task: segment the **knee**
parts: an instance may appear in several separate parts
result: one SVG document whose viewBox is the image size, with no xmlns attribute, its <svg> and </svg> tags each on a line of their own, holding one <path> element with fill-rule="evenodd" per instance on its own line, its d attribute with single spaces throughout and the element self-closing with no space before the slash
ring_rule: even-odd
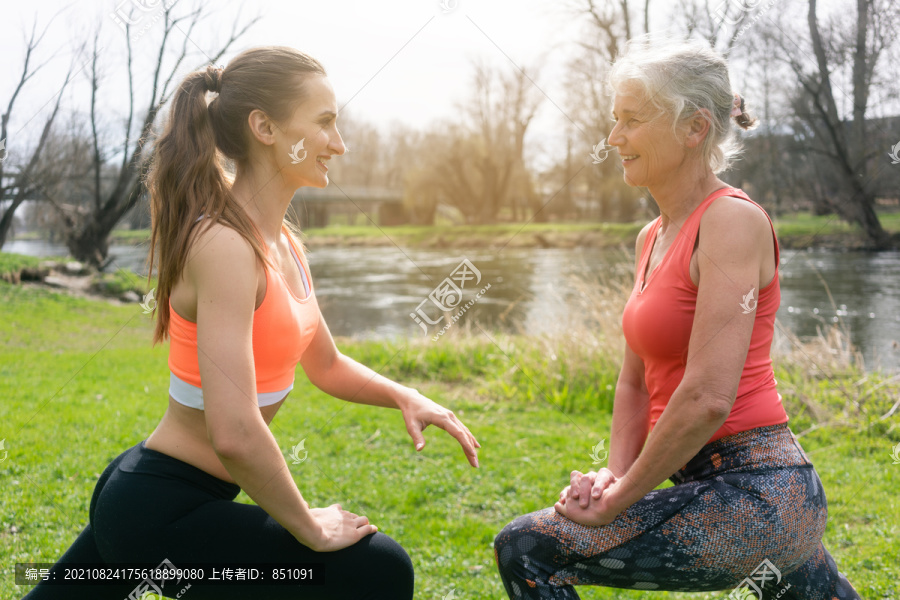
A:
<svg viewBox="0 0 900 600">
<path fill-rule="evenodd" d="M 510 532 L 510 524 L 507 524 L 501 531 L 497 533 L 493 541 L 494 557 L 498 567 L 503 567 L 500 558 L 502 553 L 505 557 L 509 552 L 510 544 L 512 536 Z"/>
<path fill-rule="evenodd" d="M 411 559 L 406 551 L 400 544 L 390 537 L 378 531 L 368 538 L 367 568 L 371 574 L 372 578 L 382 580 L 393 588 L 393 598 L 412 598 L 414 583 L 414 571 Z"/>
<path fill-rule="evenodd" d="M 533 546 L 531 538 L 523 522 L 524 517 L 520 517 L 504 527 L 494 538 L 494 555 L 497 565 L 501 572 L 509 572 L 514 570 L 524 562 L 523 560 L 527 553 Z"/>
</svg>

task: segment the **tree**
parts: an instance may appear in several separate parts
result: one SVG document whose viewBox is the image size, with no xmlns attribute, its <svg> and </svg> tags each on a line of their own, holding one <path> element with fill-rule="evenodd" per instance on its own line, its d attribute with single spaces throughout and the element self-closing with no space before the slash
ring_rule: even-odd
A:
<svg viewBox="0 0 900 600">
<path fill-rule="evenodd" d="M 411 173 L 407 181 L 412 189 L 421 190 L 427 183 L 434 188 L 432 201 L 448 204 L 458 209 L 469 223 L 495 223 L 505 207 L 514 212 L 516 207 L 531 206 L 533 215 L 538 209 L 530 173 L 525 166 L 524 137 L 541 101 L 536 91 L 531 70 L 515 69 L 505 72 L 479 64 L 475 66 L 473 97 L 462 110 L 468 115 L 468 123 L 444 125 L 442 134 L 427 136 L 430 144 L 428 151 L 430 158 L 423 168 Z"/>
<path fill-rule="evenodd" d="M 711 47 L 716 48 L 725 56 L 729 56 L 744 32 L 744 27 L 756 13 L 761 11 L 762 0 L 714 0 L 715 7 L 711 8 L 709 0 L 680 0 L 676 13 L 676 19 L 680 21 L 680 26 L 686 38 L 699 36 L 707 41 Z"/>
<path fill-rule="evenodd" d="M 89 60 L 90 96 L 90 124 L 93 154 L 91 195 L 86 211 L 59 211 L 65 227 L 64 238 L 74 258 L 101 268 L 107 263 L 109 234 L 126 213 L 133 208 L 146 193 L 142 177 L 152 156 L 153 125 L 174 91 L 171 86 L 181 64 L 187 57 L 190 37 L 203 15 L 203 6 L 181 16 L 173 16 L 171 2 L 161 6 L 163 31 L 156 56 L 147 107 L 139 126 L 139 135 L 132 138 L 133 126 L 139 101 L 134 86 L 131 23 L 127 20 L 120 23 L 125 30 L 127 72 L 129 89 L 127 115 L 122 134 L 123 144 L 113 153 L 102 146 L 98 104 L 101 81 L 99 30 L 94 34 Z M 228 39 L 205 63 L 216 63 L 239 37 L 259 19 L 254 18 L 238 31 L 236 20 Z M 168 51 L 173 31 L 183 29 L 184 39 L 171 68 L 165 74 L 163 64 Z M 121 159 L 117 164 L 111 159 L 117 154 L 121 154 Z M 105 178 L 110 178 L 110 184 L 104 185 Z"/>
<path fill-rule="evenodd" d="M 74 65 L 70 65 L 61 88 L 56 96 L 50 115 L 46 118 L 40 135 L 27 160 L 18 161 L 18 170 L 14 173 L 6 172 L 13 162 L 6 162 L 10 155 L 7 149 L 1 150 L 0 169 L 0 249 L 4 245 L 11 230 L 15 212 L 26 200 L 40 198 L 39 183 L 50 178 L 52 169 L 42 168 L 42 156 L 48 144 L 52 128 L 59 112 L 62 97 L 73 76 Z M 8 143 L 8 126 L 17 99 L 27 82 L 33 78 L 47 62 L 43 63 L 32 68 L 33 55 L 48 29 L 50 24 L 38 35 L 36 21 L 26 44 L 22 71 L 15 89 L 8 102 L 6 110 L 0 117 L 0 139 L 6 147 Z M 4 201 L 10 204 L 3 208 Z"/>
<path fill-rule="evenodd" d="M 823 34 L 817 16 L 817 0 L 808 0 L 807 23 L 814 61 L 803 61 L 804 53 L 785 53 L 788 63 L 798 78 L 803 91 L 793 99 L 796 116 L 810 130 L 810 148 L 827 162 L 829 175 L 837 179 L 840 193 L 826 198 L 829 208 L 846 221 L 860 225 L 873 249 L 882 249 L 891 246 L 890 237 L 881 224 L 875 210 L 877 170 L 871 168 L 872 161 L 885 152 L 885 148 L 874 148 L 868 143 L 871 125 L 867 117 L 869 102 L 876 85 L 892 87 L 896 93 L 897 82 L 887 80 L 880 83 L 877 75 L 879 58 L 897 42 L 900 7 L 888 0 L 857 0 L 851 31 L 841 31 L 841 23 L 846 17 L 833 21 Z M 852 89 L 849 95 L 853 103 L 849 112 L 841 112 L 836 99 L 832 73 L 849 70 Z M 783 40 L 783 47 L 796 45 L 796 40 Z"/>
</svg>

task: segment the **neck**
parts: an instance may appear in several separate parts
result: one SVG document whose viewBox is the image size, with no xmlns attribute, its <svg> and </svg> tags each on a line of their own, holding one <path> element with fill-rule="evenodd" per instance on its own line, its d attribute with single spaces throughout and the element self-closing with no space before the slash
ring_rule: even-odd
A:
<svg viewBox="0 0 900 600">
<path fill-rule="evenodd" d="M 707 167 L 690 169 L 678 168 L 671 175 L 661 178 L 661 183 L 647 187 L 660 210 L 663 228 L 670 222 L 683 223 L 698 205 L 714 191 L 727 186 Z"/>
<path fill-rule="evenodd" d="M 238 166 L 232 190 L 234 197 L 243 208 L 267 242 L 271 243 L 278 239 L 281 234 L 284 217 L 296 190 L 286 184 L 278 172 L 271 168 L 255 168 Z"/>
</svg>

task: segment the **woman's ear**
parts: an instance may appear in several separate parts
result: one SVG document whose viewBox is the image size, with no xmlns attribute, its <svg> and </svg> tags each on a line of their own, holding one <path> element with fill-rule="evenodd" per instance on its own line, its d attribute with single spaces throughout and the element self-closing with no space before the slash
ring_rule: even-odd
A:
<svg viewBox="0 0 900 600">
<path fill-rule="evenodd" d="M 265 145 L 273 145 L 275 142 L 274 131 L 275 133 L 275 125 L 265 113 L 255 108 L 248 116 L 248 123 L 251 134 L 258 141 Z"/>
<path fill-rule="evenodd" d="M 685 138 L 684 143 L 687 148 L 696 148 L 701 144 L 709 132 L 711 115 L 708 109 L 703 108 L 696 111 L 690 118 L 688 122 L 689 128 Z"/>
</svg>

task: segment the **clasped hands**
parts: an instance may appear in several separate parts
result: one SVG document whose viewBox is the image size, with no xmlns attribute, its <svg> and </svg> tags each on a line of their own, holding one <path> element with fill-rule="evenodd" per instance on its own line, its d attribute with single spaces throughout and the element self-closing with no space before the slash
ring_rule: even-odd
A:
<svg viewBox="0 0 900 600">
<path fill-rule="evenodd" d="M 560 492 L 559 500 L 554 507 L 557 512 L 575 522 L 587 526 L 599 526 L 609 524 L 625 508 L 617 499 L 617 493 L 619 489 L 619 478 L 614 475 L 612 471 L 606 468 L 602 468 L 597 472 L 591 471 L 587 473 L 572 471 L 570 475 L 570 484 Z"/>
</svg>

